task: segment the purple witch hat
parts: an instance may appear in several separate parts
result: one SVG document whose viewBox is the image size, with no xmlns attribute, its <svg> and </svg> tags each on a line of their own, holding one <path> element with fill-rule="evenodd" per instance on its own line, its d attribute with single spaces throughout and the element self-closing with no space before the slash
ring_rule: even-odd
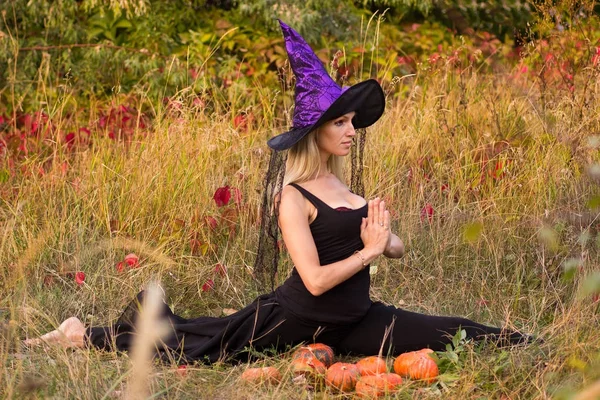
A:
<svg viewBox="0 0 600 400">
<path fill-rule="evenodd" d="M 307 134 L 324 123 L 353 111 L 356 113 L 352 121 L 355 128 L 365 128 L 376 122 L 382 116 L 385 106 L 385 100 L 383 92 L 378 82 L 373 79 L 366 80 L 350 87 L 340 87 L 329 75 L 321 62 L 305 40 L 293 29 L 280 20 L 279 21 L 282 30 L 291 67 L 296 78 L 293 126 L 290 130 L 268 140 L 268 145 L 275 150 L 283 150 L 288 149 L 303 138 Z"/>
</svg>

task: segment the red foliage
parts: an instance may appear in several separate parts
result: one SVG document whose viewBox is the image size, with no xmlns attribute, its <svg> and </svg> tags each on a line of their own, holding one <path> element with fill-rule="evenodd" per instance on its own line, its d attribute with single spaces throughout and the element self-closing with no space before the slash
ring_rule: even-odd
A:
<svg viewBox="0 0 600 400">
<path fill-rule="evenodd" d="M 227 268 L 223 264 L 219 263 L 215 266 L 214 270 L 217 274 L 223 277 L 227 275 Z"/>
<path fill-rule="evenodd" d="M 510 165 L 511 161 L 512 160 L 498 160 L 495 165 L 493 169 L 489 172 L 491 177 L 496 180 L 499 180 L 503 178 L 506 174 L 508 165 Z"/>
<path fill-rule="evenodd" d="M 203 244 L 200 240 L 192 238 L 191 240 L 190 238 L 190 248 L 193 255 L 203 254 L 202 253 L 202 248 Z"/>
<path fill-rule="evenodd" d="M 178 365 L 177 371 L 176 371 L 179 376 L 183 377 L 187 376 L 187 365 L 180 365 L 179 367 Z"/>
<path fill-rule="evenodd" d="M 127 142 L 131 141 L 135 133 L 145 129 L 147 116 L 134 108 L 123 105 L 111 108 L 105 113 L 101 113 L 98 122 L 98 127 L 107 133 L 108 137 L 113 140 L 123 140 Z"/>
<path fill-rule="evenodd" d="M 69 132 L 65 137 L 65 141 L 68 147 L 71 148 L 74 146 L 75 142 L 75 133 L 73 132 Z"/>
<path fill-rule="evenodd" d="M 595 68 L 599 63 L 600 65 L 600 47 L 596 47 L 596 52 L 592 57 L 592 63 Z"/>
<path fill-rule="evenodd" d="M 233 124 L 234 128 L 239 129 L 243 131 L 247 130 L 248 125 L 248 121 L 246 115 L 242 114 L 239 114 L 234 117 Z"/>
<path fill-rule="evenodd" d="M 231 194 L 229 186 L 225 186 L 217 189 L 214 194 L 213 198 L 217 206 L 220 207 L 224 206 L 228 204 L 231 198 Z"/>
<path fill-rule="evenodd" d="M 433 221 L 433 217 L 435 212 L 433 207 L 431 204 L 427 203 L 422 209 L 420 215 L 421 222 L 426 222 L 426 221 L 430 223 Z"/>
<path fill-rule="evenodd" d="M 75 281 L 78 285 L 82 286 L 84 282 L 86 277 L 84 272 L 80 271 L 75 274 Z"/>
<path fill-rule="evenodd" d="M 132 253 L 126 255 L 123 260 L 117 263 L 115 267 L 116 271 L 120 273 L 124 271 L 126 267 L 131 269 L 140 267 L 139 266 L 139 258 L 136 254 Z"/>
<path fill-rule="evenodd" d="M 119 273 L 123 272 L 125 268 L 125 262 L 121 261 L 117 263 L 115 267 L 116 271 Z"/>
<path fill-rule="evenodd" d="M 29 113 L 23 114 L 17 117 L 17 128 L 21 128 L 22 132 L 29 136 L 38 136 L 39 134 L 43 134 L 51 127 L 51 123 L 47 114 L 41 111 L 38 111 L 32 114 Z"/>
<path fill-rule="evenodd" d="M 428 60 L 430 64 L 435 64 L 442 58 L 440 54 L 436 53 L 432 53 L 434 54 L 431 54 Z"/>
<path fill-rule="evenodd" d="M 209 279 L 202 285 L 201 289 L 203 292 L 207 292 L 213 289 L 214 287 L 214 283 L 213 279 Z"/>
<path fill-rule="evenodd" d="M 206 216 L 205 219 L 206 224 L 210 227 L 211 230 L 215 230 L 217 228 L 218 224 L 217 220 L 214 217 L 210 216 Z"/>
<path fill-rule="evenodd" d="M 127 265 L 131 269 L 139 267 L 139 258 L 136 254 L 132 253 L 129 254 L 124 257 L 124 261 Z"/>
</svg>

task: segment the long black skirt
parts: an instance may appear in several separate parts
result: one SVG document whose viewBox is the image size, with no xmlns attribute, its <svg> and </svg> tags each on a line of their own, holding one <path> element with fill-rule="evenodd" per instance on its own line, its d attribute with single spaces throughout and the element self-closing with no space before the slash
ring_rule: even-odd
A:
<svg viewBox="0 0 600 400">
<path fill-rule="evenodd" d="M 367 314 L 359 321 L 343 325 L 331 325 L 313 322 L 293 316 L 280 306 L 274 292 L 260 296 L 245 308 L 229 316 L 223 317 L 203 317 L 188 319 L 175 315 L 165 303 L 160 315 L 169 321 L 170 332 L 156 348 L 157 355 L 163 359 L 183 363 L 198 361 L 209 363 L 220 361 L 247 361 L 252 355 L 268 350 L 281 351 L 305 342 L 320 342 L 330 346 L 340 355 L 377 355 L 383 345 L 383 354 L 394 355 L 427 347 L 442 351 L 458 329 L 465 329 L 468 338 L 478 340 L 489 338 L 507 344 L 522 343 L 531 339 L 527 336 L 480 324 L 464 318 L 433 316 L 407 311 L 378 302 L 373 302 Z M 145 292 L 141 292 L 127 308 L 117 322 L 109 327 L 92 327 L 87 329 L 88 344 L 101 349 L 128 351 L 135 337 L 135 320 Z M 386 331 L 390 332 L 383 344 Z"/>
</svg>

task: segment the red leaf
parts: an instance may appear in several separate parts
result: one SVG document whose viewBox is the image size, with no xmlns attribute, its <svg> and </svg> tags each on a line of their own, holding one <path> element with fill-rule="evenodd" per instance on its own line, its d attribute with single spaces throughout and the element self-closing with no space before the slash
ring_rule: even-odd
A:
<svg viewBox="0 0 600 400">
<path fill-rule="evenodd" d="M 497 180 L 503 178 L 506 174 L 507 167 L 510 163 L 510 159 L 505 161 L 500 160 L 496 162 L 493 172 L 492 170 L 491 172 L 491 176 L 495 179 Z"/>
<path fill-rule="evenodd" d="M 438 62 L 441 58 L 441 55 L 437 53 L 432 53 L 434 54 L 431 54 L 428 60 L 430 64 L 434 64 Z"/>
<path fill-rule="evenodd" d="M 192 254 L 195 255 L 201 254 L 202 250 L 203 243 L 200 240 L 196 239 L 190 239 L 190 246 Z"/>
<path fill-rule="evenodd" d="M 69 148 L 71 148 L 75 143 L 75 134 L 74 132 L 70 132 L 65 136 L 65 140 Z"/>
<path fill-rule="evenodd" d="M 420 215 L 421 222 L 425 222 L 426 219 L 430 224 L 433 220 L 434 213 L 434 209 L 431 204 L 427 203 L 422 209 Z"/>
<path fill-rule="evenodd" d="M 80 271 L 75 274 L 75 280 L 77 284 L 81 286 L 84 282 L 86 277 L 84 272 Z"/>
<path fill-rule="evenodd" d="M 243 131 L 247 130 L 248 120 L 247 122 L 247 117 L 244 115 L 240 114 L 235 117 L 233 122 L 234 128 L 238 129 L 238 128 Z"/>
<path fill-rule="evenodd" d="M 213 289 L 214 287 L 214 282 L 212 279 L 208 279 L 202 286 L 201 289 L 203 292 L 207 292 Z"/>
<path fill-rule="evenodd" d="M 225 186 L 217 189 L 213 196 L 214 201 L 215 201 L 218 207 L 220 207 L 224 206 L 228 204 L 231 198 L 231 194 L 229 186 Z"/>
<path fill-rule="evenodd" d="M 199 108 L 205 108 L 206 104 L 206 102 L 202 99 L 198 97 L 195 97 L 193 101 L 193 105 Z"/>
<path fill-rule="evenodd" d="M 205 221 L 210 228 L 211 230 L 215 230 L 217 228 L 218 224 L 217 220 L 213 217 L 211 216 L 207 216 L 206 218 L 205 216 Z"/>
<path fill-rule="evenodd" d="M 120 273 L 124 271 L 125 267 L 125 262 L 123 261 L 119 261 L 121 262 L 117 263 L 115 267 L 118 273 Z"/>
<path fill-rule="evenodd" d="M 178 375 L 183 377 L 186 376 L 187 376 L 187 365 L 180 365 L 179 367 L 178 365 L 177 371 L 176 371 Z"/>
<path fill-rule="evenodd" d="M 225 277 L 227 274 L 227 269 L 223 264 L 219 263 L 215 266 L 215 267 L 214 271 L 221 276 Z"/>
<path fill-rule="evenodd" d="M 132 253 L 129 254 L 124 257 L 124 261 L 130 269 L 136 268 L 139 267 L 139 258 L 136 254 Z"/>
</svg>

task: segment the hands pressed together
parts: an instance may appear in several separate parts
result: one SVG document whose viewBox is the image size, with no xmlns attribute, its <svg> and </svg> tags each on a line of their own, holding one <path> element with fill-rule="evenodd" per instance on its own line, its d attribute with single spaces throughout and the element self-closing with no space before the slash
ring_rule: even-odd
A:
<svg viewBox="0 0 600 400">
<path fill-rule="evenodd" d="M 365 257 L 370 261 L 384 253 L 385 249 L 390 243 L 392 235 L 390 227 L 390 214 L 386 207 L 385 202 L 379 198 L 368 201 L 368 214 L 366 218 L 363 218 L 361 226 L 361 236 L 364 246 L 363 252 L 365 253 Z"/>
</svg>

